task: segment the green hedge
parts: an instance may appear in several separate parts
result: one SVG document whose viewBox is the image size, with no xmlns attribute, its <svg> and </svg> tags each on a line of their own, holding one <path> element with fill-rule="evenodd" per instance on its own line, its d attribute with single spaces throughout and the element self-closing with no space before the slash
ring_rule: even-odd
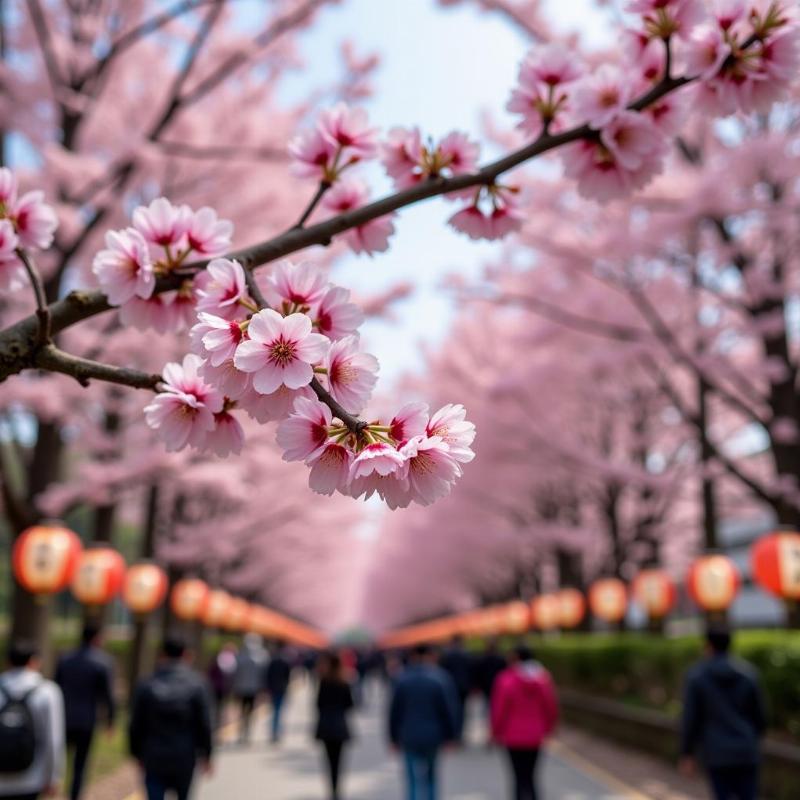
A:
<svg viewBox="0 0 800 800">
<path fill-rule="evenodd" d="M 662 709 L 674 715 L 679 714 L 684 673 L 702 654 L 702 641 L 697 637 L 668 638 L 654 635 L 627 633 L 623 634 L 569 634 L 555 638 L 535 637 L 530 640 L 539 658 L 560 685 L 637 705 Z M 735 635 L 734 646 L 736 655 L 752 664 L 759 670 L 768 705 L 770 727 L 777 733 L 798 737 L 800 733 L 800 631 L 744 631 Z"/>
</svg>

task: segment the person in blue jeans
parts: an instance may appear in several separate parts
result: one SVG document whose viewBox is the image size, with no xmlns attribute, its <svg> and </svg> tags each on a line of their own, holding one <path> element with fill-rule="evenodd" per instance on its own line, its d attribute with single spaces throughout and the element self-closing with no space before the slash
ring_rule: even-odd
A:
<svg viewBox="0 0 800 800">
<path fill-rule="evenodd" d="M 286 655 L 282 643 L 278 642 L 266 668 L 265 681 L 265 687 L 269 695 L 272 706 L 272 714 L 270 724 L 270 737 L 273 744 L 281 739 L 281 715 L 291 678 L 292 666 Z"/>
<path fill-rule="evenodd" d="M 758 796 L 758 776 L 761 757 L 760 742 L 766 727 L 763 697 L 755 668 L 729 656 L 731 637 L 727 629 L 717 627 L 709 629 L 706 636 L 706 658 L 691 669 L 687 676 L 682 720 L 681 765 L 683 773 L 692 774 L 695 770 L 695 753 L 699 751 L 716 800 L 755 800 Z"/>
<path fill-rule="evenodd" d="M 459 730 L 458 698 L 456 688 L 450 676 L 436 664 L 435 654 L 428 645 L 417 645 L 411 655 L 409 665 L 395 682 L 389 713 L 389 737 L 393 748 L 403 751 L 405 765 L 408 800 L 437 800 L 437 760 L 442 747 L 457 740 Z"/>
</svg>

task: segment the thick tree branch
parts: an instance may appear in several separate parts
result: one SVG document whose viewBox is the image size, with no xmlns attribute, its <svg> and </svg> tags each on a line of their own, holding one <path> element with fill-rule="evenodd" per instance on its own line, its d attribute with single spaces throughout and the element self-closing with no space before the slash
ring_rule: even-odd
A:
<svg viewBox="0 0 800 800">
<path fill-rule="evenodd" d="M 46 344 L 37 353 L 35 357 L 35 366 L 49 371 L 61 373 L 73 377 L 83 386 L 87 386 L 90 380 L 94 379 L 135 388 L 148 389 L 154 389 L 163 380 L 160 375 L 150 374 L 130 368 L 110 365 L 76 356 L 65 352 L 51 344 Z"/>
</svg>

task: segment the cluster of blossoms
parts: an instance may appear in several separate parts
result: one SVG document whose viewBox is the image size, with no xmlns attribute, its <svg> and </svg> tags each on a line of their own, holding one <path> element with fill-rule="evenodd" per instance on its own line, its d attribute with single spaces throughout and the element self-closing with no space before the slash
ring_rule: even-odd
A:
<svg viewBox="0 0 800 800">
<path fill-rule="evenodd" d="M 11 291 L 22 288 L 27 280 L 24 266 L 16 252 L 19 247 L 44 250 L 51 245 L 57 225 L 57 218 L 53 208 L 44 203 L 44 193 L 38 190 L 19 195 L 16 177 L 8 168 L 2 167 L 0 171 L 0 290 Z"/>
<path fill-rule="evenodd" d="M 506 109 L 521 116 L 520 129 L 533 137 L 587 124 L 593 134 L 561 150 L 566 176 L 576 180 L 580 192 L 588 198 L 604 200 L 622 196 L 645 185 L 662 170 L 670 139 L 682 124 L 692 94 L 711 112 L 729 114 L 739 109 L 752 110 L 768 105 L 781 95 L 796 74 L 798 63 L 797 41 L 798 30 L 785 0 L 716 0 L 709 11 L 701 0 L 631 0 L 627 10 L 640 16 L 641 28 L 627 32 L 626 58 L 620 65 L 608 65 L 589 71 L 560 47 L 549 45 L 535 49 L 525 61 Z M 694 89 L 668 93 L 642 110 L 631 108 L 634 101 L 666 78 L 668 46 L 682 75 L 699 79 Z"/>
<path fill-rule="evenodd" d="M 475 456 L 470 446 L 475 438 L 475 426 L 465 419 L 465 411 L 462 405 L 447 405 L 431 416 L 425 403 L 409 403 L 389 421 L 375 420 L 356 433 L 333 419 L 329 408 L 316 400 L 300 398 L 295 401 L 293 413 L 278 426 L 277 439 L 287 461 L 304 461 L 310 467 L 309 484 L 315 492 L 330 495 L 337 491 L 347 496 L 368 498 L 378 494 L 390 508 L 407 507 L 412 501 L 425 506 L 448 494 L 462 472 L 461 464 L 471 461 Z"/>
<path fill-rule="evenodd" d="M 154 293 L 157 279 L 179 269 L 193 257 L 208 258 L 230 250 L 233 227 L 231 222 L 219 219 L 213 209 L 205 207 L 195 211 L 185 205 L 175 206 L 164 198 L 156 198 L 148 205 L 134 209 L 130 227 L 105 233 L 105 248 L 94 257 L 92 271 L 111 305 L 119 306 L 122 323 L 142 329 L 152 328 L 161 333 L 183 330 L 194 323 L 197 294 L 208 276 L 194 281 L 188 277 L 176 291 Z"/>
</svg>

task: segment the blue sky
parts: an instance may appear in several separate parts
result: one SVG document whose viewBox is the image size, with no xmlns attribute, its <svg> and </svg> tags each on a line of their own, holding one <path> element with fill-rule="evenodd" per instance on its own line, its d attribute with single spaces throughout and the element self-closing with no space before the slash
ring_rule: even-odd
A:
<svg viewBox="0 0 800 800">
<path fill-rule="evenodd" d="M 480 13 L 472 4 L 443 9 L 433 0 L 349 0 L 324 12 L 302 42 L 307 74 L 314 77 L 339 70 L 338 43 L 345 39 L 353 40 L 359 53 L 380 52 L 382 64 L 375 76 L 376 95 L 365 103 L 373 121 L 385 130 L 395 125 L 419 125 L 423 132 L 437 137 L 457 128 L 480 138 L 480 114 L 485 111 L 511 121 L 503 109 L 529 42 L 508 23 L 495 16 Z M 454 206 L 439 199 L 404 210 L 395 222 L 397 230 L 389 252 L 371 258 L 348 256 L 339 265 L 335 280 L 362 293 L 377 292 L 401 280 L 411 280 L 415 286 L 414 296 L 397 307 L 397 322 L 368 322 L 363 331 L 369 348 L 380 358 L 384 380 L 421 366 L 422 344 L 434 345 L 446 334 L 453 312 L 449 297 L 439 288 L 444 277 L 452 271 L 468 277 L 476 276 L 499 246 L 489 243 L 476 243 L 452 231 L 445 223 Z M 551 0 L 554 21 L 568 29 L 581 29 L 592 38 L 601 34 L 603 21 L 590 0 Z M 377 170 L 371 183 L 379 195 L 391 189 Z M 481 158 L 493 155 L 485 146 Z"/>
</svg>

